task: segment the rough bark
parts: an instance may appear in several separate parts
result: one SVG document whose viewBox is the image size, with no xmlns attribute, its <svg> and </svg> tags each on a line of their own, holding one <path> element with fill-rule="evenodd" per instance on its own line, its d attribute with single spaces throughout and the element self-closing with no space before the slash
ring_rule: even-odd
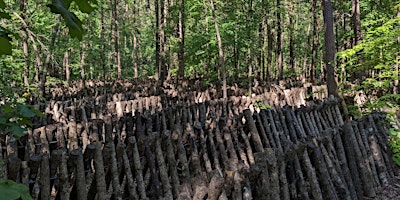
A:
<svg viewBox="0 0 400 200">
<path fill-rule="evenodd" d="M 324 35 L 325 47 L 325 59 L 326 76 L 326 80 L 328 91 L 328 96 L 332 95 L 336 97 L 338 97 L 337 85 L 334 68 L 335 64 L 335 43 L 334 28 L 333 9 L 330 0 L 322 0 L 323 13 L 324 19 L 325 31 Z"/>
</svg>

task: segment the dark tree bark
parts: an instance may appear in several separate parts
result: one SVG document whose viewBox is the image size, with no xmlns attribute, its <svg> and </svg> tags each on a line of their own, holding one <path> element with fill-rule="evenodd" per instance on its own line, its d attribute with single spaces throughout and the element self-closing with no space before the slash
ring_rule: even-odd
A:
<svg viewBox="0 0 400 200">
<path fill-rule="evenodd" d="M 181 0 L 180 4 L 179 21 L 179 39 L 180 39 L 178 55 L 178 60 L 179 64 L 178 73 L 179 78 L 184 78 L 185 65 L 184 54 L 185 33 L 185 16 L 186 18 L 185 11 L 185 0 Z"/>
<path fill-rule="evenodd" d="M 277 9 L 276 13 L 277 21 L 277 48 L 278 66 L 278 80 L 282 80 L 283 78 L 283 64 L 282 45 L 282 34 L 281 15 L 281 4 L 280 0 L 278 0 L 276 1 L 277 5 Z"/>
<path fill-rule="evenodd" d="M 166 17 L 168 8 L 168 4 L 167 0 L 161 0 L 160 3 L 160 13 L 161 11 L 160 22 L 161 20 L 159 33 L 160 41 L 160 80 L 162 84 L 165 81 L 168 68 L 166 57 L 167 49 L 166 42 L 165 29 L 167 24 L 167 20 Z"/>
<path fill-rule="evenodd" d="M 114 43 L 116 58 L 117 76 L 118 79 L 121 78 L 121 61 L 120 42 L 119 26 L 118 13 L 118 0 L 114 0 L 114 3 L 112 4 L 113 8 L 112 7 L 113 12 L 113 16 L 114 28 L 113 26 L 114 35 L 113 33 L 114 39 Z"/>
<path fill-rule="evenodd" d="M 106 63 L 105 48 L 106 50 L 105 43 L 106 42 L 102 42 L 101 46 L 100 59 L 101 64 L 103 72 L 103 79 L 106 79 L 107 74 Z M 104 9 L 101 5 L 100 13 L 101 23 L 101 30 L 100 37 L 101 41 L 105 41 L 105 28 L 104 13 Z"/>
<path fill-rule="evenodd" d="M 317 5 L 317 0 L 313 0 L 312 3 L 313 22 L 313 30 L 312 47 L 311 54 L 310 72 L 309 76 L 310 78 L 310 82 L 312 83 L 314 82 L 315 74 L 316 63 L 318 58 L 318 53 L 317 49 L 319 45 L 318 38 L 318 24 Z"/>
<path fill-rule="evenodd" d="M 352 26 L 354 34 L 353 39 L 353 46 L 355 46 L 359 44 L 359 40 L 360 42 L 362 39 L 361 21 L 360 16 L 360 1 L 358 0 L 352 0 Z M 366 76 L 367 72 L 364 70 L 357 70 L 354 75 L 356 79 L 363 80 Z"/>
<path fill-rule="evenodd" d="M 398 53 L 396 57 L 397 62 L 395 66 L 395 69 L 397 73 L 397 76 L 394 82 L 394 85 L 393 94 L 399 94 L 399 82 L 400 76 L 399 71 L 400 65 L 399 67 L 400 56 Z M 399 19 L 400 17 L 400 7 L 398 7 L 397 16 Z M 400 36 L 398 36 L 397 39 L 398 44 L 400 44 Z"/>
<path fill-rule="evenodd" d="M 226 103 L 227 97 L 227 89 L 226 76 L 225 59 L 223 50 L 221 37 L 220 35 L 219 28 L 216 15 L 215 13 L 215 9 L 213 0 L 210 0 L 211 10 L 212 8 L 212 14 L 216 31 L 216 35 L 218 44 L 219 52 L 219 60 L 223 78 L 223 84 L 222 88 L 223 92 L 223 98 Z"/>
<path fill-rule="evenodd" d="M 29 86 L 29 79 L 30 61 L 28 49 L 28 41 L 27 43 L 28 38 L 28 34 L 26 28 L 26 26 L 25 28 L 21 22 L 21 32 L 23 51 L 24 59 L 25 63 L 24 70 L 22 75 L 22 79 L 25 86 Z M 21 18 L 25 19 L 25 2 L 24 0 L 20 0 L 20 6 Z"/>
<path fill-rule="evenodd" d="M 155 35 L 155 68 L 157 69 L 158 73 L 156 79 L 159 80 L 161 75 L 160 55 L 160 42 L 159 31 L 160 27 L 159 16 L 159 0 L 155 0 L 154 2 L 155 10 L 155 31 L 154 29 Z"/>
<path fill-rule="evenodd" d="M 337 83 L 335 77 L 334 63 L 335 57 L 335 43 L 334 28 L 333 11 L 330 0 L 322 0 L 323 14 L 324 18 L 325 32 L 324 36 L 325 44 L 325 55 L 326 75 L 326 79 L 328 91 L 328 95 L 332 95 L 338 98 Z"/>
</svg>

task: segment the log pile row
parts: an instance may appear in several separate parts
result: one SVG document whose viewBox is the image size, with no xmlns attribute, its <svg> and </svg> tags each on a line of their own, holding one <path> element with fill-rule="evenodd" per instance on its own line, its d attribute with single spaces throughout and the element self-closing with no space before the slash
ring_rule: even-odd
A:
<svg viewBox="0 0 400 200">
<path fill-rule="evenodd" d="M 1 155 L 6 162 L 2 171 L 2 176 L 28 185 L 34 199 L 210 199 L 354 199 L 374 198 L 380 187 L 388 185 L 388 180 L 396 175 L 387 141 L 387 127 L 384 114 L 378 112 L 368 115 L 358 121 L 343 122 L 336 99 L 327 99 L 319 104 L 294 109 L 288 106 L 278 109 L 260 109 L 253 106 L 232 101 L 225 104 L 221 101 L 210 101 L 191 104 L 166 104 L 161 108 L 154 109 L 157 101 L 152 103 L 149 96 L 149 103 L 130 104 L 119 101 L 106 107 L 100 107 L 101 103 L 79 102 L 50 103 L 47 109 L 47 119 L 35 121 L 35 128 L 18 141 L 9 136 L 2 144 Z"/>
<path fill-rule="evenodd" d="M 177 84 L 173 81 L 166 81 L 162 87 L 157 87 L 157 82 L 153 79 L 140 79 L 136 80 L 100 81 L 93 80 L 89 80 L 84 83 L 80 82 L 73 83 L 69 86 L 57 85 L 48 88 L 46 99 L 49 101 L 61 101 L 80 100 L 89 97 L 95 97 L 98 99 L 111 99 L 117 96 L 120 101 L 131 100 L 153 97 L 154 98 L 165 97 L 166 99 L 184 101 L 188 104 L 221 99 L 222 97 L 221 87 L 217 84 L 206 83 L 200 80 L 193 80 L 183 81 Z M 317 86 L 306 84 L 300 87 L 292 87 L 288 88 L 284 86 L 274 84 L 260 83 L 255 81 L 251 90 L 252 101 L 262 101 L 263 104 L 278 108 L 284 105 L 288 105 L 297 107 L 306 104 L 306 99 L 322 100 L 327 97 L 327 90 L 325 85 L 321 86 Z M 228 96 L 235 97 L 244 96 L 248 96 L 249 92 L 248 88 L 233 83 L 227 86 Z"/>
</svg>

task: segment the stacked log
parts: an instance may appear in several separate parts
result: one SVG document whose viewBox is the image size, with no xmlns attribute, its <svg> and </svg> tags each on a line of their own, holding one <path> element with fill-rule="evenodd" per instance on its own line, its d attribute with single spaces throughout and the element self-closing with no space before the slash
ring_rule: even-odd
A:
<svg viewBox="0 0 400 200">
<path fill-rule="evenodd" d="M 256 109 L 250 100 L 233 98 L 226 104 L 219 100 L 214 100 L 189 104 L 185 102 L 160 104 L 161 100 L 149 98 L 121 101 L 123 99 L 116 96 L 116 103 L 102 104 L 92 98 L 76 101 L 60 101 L 47 104 L 47 119 L 36 119 L 34 129 L 18 141 L 10 137 L 2 143 L 2 156 L 7 165 L 2 172 L 4 177 L 26 184 L 35 199 L 355 199 L 374 198 L 379 188 L 388 185 L 390 179 L 397 175 L 387 142 L 388 136 L 384 113 L 375 112 L 355 121 L 344 122 L 336 99 L 327 99 L 317 104 L 297 108 L 286 106 L 276 109 Z"/>
</svg>

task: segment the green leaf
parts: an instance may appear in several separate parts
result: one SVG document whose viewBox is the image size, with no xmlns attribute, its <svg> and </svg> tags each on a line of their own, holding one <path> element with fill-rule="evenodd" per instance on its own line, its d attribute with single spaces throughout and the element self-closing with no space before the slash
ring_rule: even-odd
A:
<svg viewBox="0 0 400 200">
<path fill-rule="evenodd" d="M 20 184 L 10 180 L 0 179 L 0 197 L 12 200 L 16 199 L 21 198 L 24 200 L 31 200 L 32 198 L 29 194 L 29 189 L 26 185 Z"/>
<path fill-rule="evenodd" d="M 0 10 L 0 18 L 7 19 L 11 19 L 11 17 L 8 13 L 2 12 Z"/>
<path fill-rule="evenodd" d="M 65 22 L 69 29 L 69 33 L 73 38 L 77 38 L 82 41 L 82 36 L 84 32 L 84 31 L 82 27 L 82 23 L 78 17 L 73 13 L 68 10 L 70 1 L 67 1 L 67 3 L 62 0 L 53 0 L 51 4 L 47 5 L 53 13 L 61 14 Z"/>
<path fill-rule="evenodd" d="M 27 129 L 26 128 L 22 128 L 18 125 L 12 125 L 11 128 L 12 133 L 14 137 L 18 139 L 18 138 L 22 137 Z"/>
<path fill-rule="evenodd" d="M 0 0 L 0 8 L 4 9 L 6 6 L 3 0 Z"/>
<path fill-rule="evenodd" d="M 12 46 L 8 39 L 7 39 L 4 37 L 0 36 L 0 47 L 1 45 L 0 52 L 0 56 L 3 55 L 11 55 L 12 51 Z"/>
<path fill-rule="evenodd" d="M 19 111 L 22 116 L 28 118 L 34 117 L 36 114 L 33 108 L 27 105 L 20 104 L 19 106 L 18 104 Z"/>
<path fill-rule="evenodd" d="M 89 3 L 88 0 L 75 0 L 75 2 L 78 6 L 81 11 L 85 13 L 89 13 L 95 10 L 94 9 Z"/>
</svg>

